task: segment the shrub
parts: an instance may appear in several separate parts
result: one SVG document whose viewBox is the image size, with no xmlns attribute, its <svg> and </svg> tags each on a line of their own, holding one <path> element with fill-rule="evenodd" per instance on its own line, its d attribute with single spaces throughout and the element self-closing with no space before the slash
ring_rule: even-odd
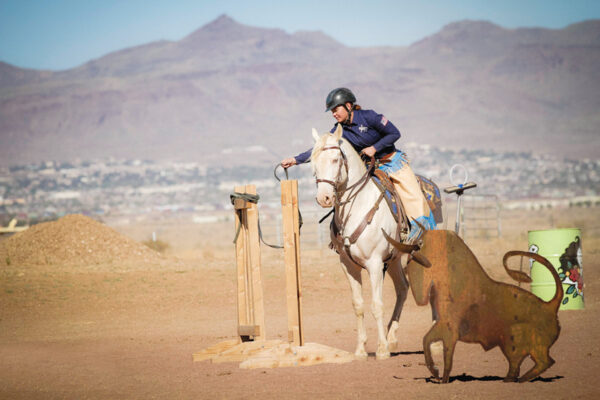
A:
<svg viewBox="0 0 600 400">
<path fill-rule="evenodd" d="M 152 240 L 148 240 L 141 243 L 152 249 L 160 253 L 164 253 L 166 251 L 170 248 L 170 245 L 166 242 L 159 240 L 154 241 Z"/>
</svg>

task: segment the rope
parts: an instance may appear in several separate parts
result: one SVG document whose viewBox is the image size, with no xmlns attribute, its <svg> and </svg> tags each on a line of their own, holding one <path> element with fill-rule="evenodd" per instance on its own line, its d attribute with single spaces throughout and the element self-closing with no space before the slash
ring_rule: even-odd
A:
<svg viewBox="0 0 600 400">
<path fill-rule="evenodd" d="M 235 192 L 230 195 L 232 205 L 236 199 L 242 199 L 245 201 L 250 202 L 257 205 L 260 198 L 259 194 L 252 194 Z M 272 248 L 278 249 L 282 249 L 283 246 L 276 245 L 272 245 L 266 242 L 263 237 L 260 222 L 260 218 L 258 218 L 258 228 L 260 241 L 264 244 Z M 233 242 L 235 245 L 238 239 L 242 224 L 240 223 L 238 226 Z M 303 224 L 303 219 L 300 210 L 298 208 L 299 230 L 300 230 Z M 277 169 L 283 165 L 277 164 L 274 170 L 274 176 L 280 183 L 281 181 L 277 174 Z M 287 168 L 283 168 L 285 173 L 286 180 L 289 180 L 289 177 Z M 258 211 L 257 209 L 257 217 L 258 215 Z"/>
<path fill-rule="evenodd" d="M 230 195 L 230 200 L 232 205 L 233 205 L 236 199 L 241 199 L 250 202 L 254 204 L 257 204 L 260 197 L 258 194 L 251 194 L 245 193 L 235 192 L 231 194 Z M 240 224 L 239 224 L 234 238 L 233 243 L 236 244 L 241 229 L 242 223 L 241 217 L 240 219 Z"/>
<path fill-rule="evenodd" d="M 257 204 L 260 197 L 258 194 L 252 194 L 235 192 L 230 195 L 232 205 L 236 199 L 242 199 L 246 201 L 250 202 L 254 204 Z M 276 245 L 272 245 L 266 242 L 263 237 L 261 228 L 259 215 L 257 209 L 258 228 L 260 241 L 261 241 L 266 245 L 272 248 L 278 249 L 282 249 L 283 246 Z M 242 224 L 241 218 L 240 217 L 240 223 L 237 228 L 233 243 L 236 244 L 238 239 Z"/>
<path fill-rule="evenodd" d="M 277 164 L 274 170 L 274 176 L 276 180 L 280 182 L 281 181 L 277 174 L 277 169 L 280 167 L 282 167 L 284 170 L 286 178 L 286 180 L 289 180 L 288 171 L 288 169 L 287 168 L 283 168 L 281 164 Z"/>
<path fill-rule="evenodd" d="M 260 197 L 258 194 L 254 194 L 235 192 L 230 195 L 230 197 L 231 203 L 234 204 L 235 199 L 242 199 L 246 201 L 250 202 L 254 204 L 257 204 Z"/>
<path fill-rule="evenodd" d="M 319 224 L 320 224 L 335 211 L 335 208 L 332 208 L 330 211 L 319 220 Z"/>
<path fill-rule="evenodd" d="M 284 171 L 286 180 L 289 180 L 288 169 L 289 168 L 283 168 L 281 164 L 282 163 L 278 164 L 277 164 L 273 171 L 275 179 L 281 183 L 281 179 L 278 177 L 277 173 L 278 167 L 282 167 Z M 301 213 L 299 208 L 298 207 L 299 225 L 299 229 L 300 231 L 303 224 L 303 221 Z"/>
</svg>

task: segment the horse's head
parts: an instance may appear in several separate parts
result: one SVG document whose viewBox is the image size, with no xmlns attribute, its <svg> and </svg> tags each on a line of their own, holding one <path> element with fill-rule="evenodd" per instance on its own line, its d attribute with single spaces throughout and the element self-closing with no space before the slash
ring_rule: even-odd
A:
<svg viewBox="0 0 600 400">
<path fill-rule="evenodd" d="M 311 163 L 313 171 L 317 184 L 317 195 L 316 199 L 319 205 L 323 207 L 332 207 L 339 189 L 346 184 L 348 177 L 348 169 L 346 157 L 342 148 L 343 143 L 342 134 L 342 128 L 340 124 L 333 134 L 326 133 L 320 137 L 314 127 L 312 132 L 315 143 L 311 156 Z"/>
</svg>

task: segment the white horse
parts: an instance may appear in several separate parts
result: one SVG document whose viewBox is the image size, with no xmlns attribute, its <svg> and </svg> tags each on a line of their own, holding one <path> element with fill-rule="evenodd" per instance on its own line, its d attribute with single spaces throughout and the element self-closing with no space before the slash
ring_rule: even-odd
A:
<svg viewBox="0 0 600 400">
<path fill-rule="evenodd" d="M 390 357 L 390 349 L 395 349 L 397 345 L 395 333 L 408 289 L 408 283 L 402 269 L 400 256 L 389 262 L 387 270 L 394 283 L 396 294 L 396 304 L 388 325 L 387 336 L 383 321 L 383 295 L 384 261 L 390 258 L 393 248 L 384 237 L 382 230 L 392 237 L 399 241 L 397 224 L 388 206 L 380 198 L 381 192 L 372 180 L 367 178 L 365 164 L 349 142 L 342 138 L 342 129 L 340 124 L 334 134 L 327 133 L 320 137 L 314 128 L 312 132 L 315 142 L 311 157 L 312 169 L 317 181 L 317 203 L 323 207 L 335 207 L 335 220 L 341 222 L 340 233 L 346 240 L 346 251 L 338 251 L 352 291 L 352 301 L 357 319 L 358 341 L 355 353 L 357 358 L 366 358 L 365 345 L 367 338 L 364 320 L 364 301 L 362 295 L 362 267 L 368 271 L 372 289 L 372 301 L 371 310 L 377 324 L 378 334 L 377 359 L 385 359 Z M 367 226 L 364 222 L 366 214 L 372 214 L 372 219 Z M 347 239 L 360 229 L 361 225 L 365 228 L 352 238 L 353 243 Z M 372 209 L 377 202 L 382 203 L 373 213 Z"/>
</svg>

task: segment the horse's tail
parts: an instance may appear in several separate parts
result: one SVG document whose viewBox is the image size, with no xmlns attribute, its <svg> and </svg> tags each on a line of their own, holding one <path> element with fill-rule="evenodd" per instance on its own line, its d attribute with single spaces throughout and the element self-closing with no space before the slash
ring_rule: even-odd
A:
<svg viewBox="0 0 600 400">
<path fill-rule="evenodd" d="M 547 302 L 553 309 L 558 309 L 562 300 L 564 294 L 561 280 L 553 265 L 545 258 L 538 254 L 524 251 L 508 251 L 503 258 L 503 265 L 508 274 L 517 281 L 528 283 L 532 281 L 528 275 L 520 271 L 510 270 L 507 265 L 507 261 L 510 257 L 517 256 L 524 256 L 533 259 L 546 267 L 552 275 L 555 281 L 557 289 L 553 298 Z"/>
</svg>

